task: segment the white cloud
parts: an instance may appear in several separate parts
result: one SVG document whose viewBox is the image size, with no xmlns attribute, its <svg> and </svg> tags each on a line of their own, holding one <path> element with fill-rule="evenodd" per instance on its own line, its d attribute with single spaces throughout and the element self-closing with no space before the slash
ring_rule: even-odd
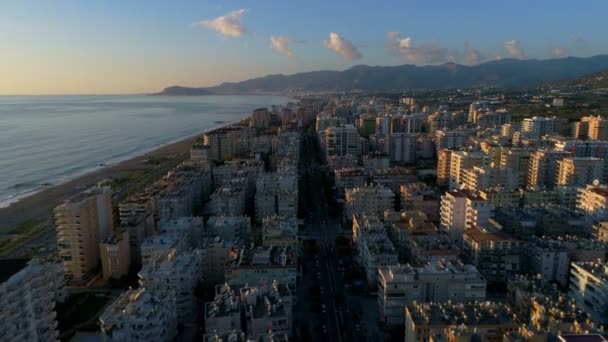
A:
<svg viewBox="0 0 608 342">
<path fill-rule="evenodd" d="M 226 37 L 238 37 L 242 36 L 245 31 L 245 29 L 241 21 L 242 16 L 249 10 L 246 9 L 240 9 L 233 11 L 212 20 L 204 20 L 197 23 L 195 25 L 212 28 L 217 31 L 221 36 Z"/>
<path fill-rule="evenodd" d="M 359 52 L 357 47 L 349 41 L 345 39 L 337 33 L 331 32 L 329 35 L 329 41 L 323 41 L 323 46 L 335 52 L 343 58 L 347 60 L 356 60 L 362 58 L 362 54 Z"/>
<path fill-rule="evenodd" d="M 399 32 L 389 32 L 387 35 L 388 42 L 386 48 L 389 53 L 402 56 L 408 63 L 417 64 L 432 64 L 443 63 L 455 59 L 455 54 L 450 54 L 448 49 L 442 47 L 437 43 L 428 43 L 416 46 L 414 46 L 412 38 L 408 37 L 403 38 Z"/>
<path fill-rule="evenodd" d="M 294 42 L 295 41 L 291 38 L 286 36 L 276 36 L 272 35 L 270 38 L 271 45 L 270 45 L 272 49 L 276 51 L 289 57 L 293 57 L 295 55 L 290 47 L 290 44 Z"/>
<path fill-rule="evenodd" d="M 567 50 L 563 47 L 553 47 L 551 50 L 553 56 L 556 57 L 562 57 L 566 55 Z"/>
<path fill-rule="evenodd" d="M 520 45 L 519 41 L 515 40 L 511 40 L 504 43 L 504 47 L 512 58 L 523 59 L 525 58 L 525 54 L 523 49 Z"/>
</svg>

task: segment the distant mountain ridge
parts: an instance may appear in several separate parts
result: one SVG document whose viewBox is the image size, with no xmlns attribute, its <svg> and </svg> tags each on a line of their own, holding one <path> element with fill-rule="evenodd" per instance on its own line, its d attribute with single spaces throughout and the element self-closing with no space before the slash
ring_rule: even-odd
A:
<svg viewBox="0 0 608 342">
<path fill-rule="evenodd" d="M 576 78 L 598 72 L 608 70 L 608 55 L 598 55 L 591 57 L 571 57 L 542 60 L 530 59 L 526 60 L 506 59 L 491 61 L 472 66 L 449 63 L 439 65 L 417 66 L 408 64 L 396 66 L 376 66 L 358 65 L 343 71 L 318 71 L 297 73 L 292 75 L 275 74 L 238 82 L 227 82 L 214 87 L 194 88 L 175 86 L 166 88 L 155 95 L 197 95 L 220 94 L 277 94 L 300 91 L 305 92 L 334 92 L 354 90 L 375 91 L 426 90 L 436 89 L 469 88 L 488 86 L 494 87 L 517 88 L 535 87 L 547 83 Z"/>
</svg>

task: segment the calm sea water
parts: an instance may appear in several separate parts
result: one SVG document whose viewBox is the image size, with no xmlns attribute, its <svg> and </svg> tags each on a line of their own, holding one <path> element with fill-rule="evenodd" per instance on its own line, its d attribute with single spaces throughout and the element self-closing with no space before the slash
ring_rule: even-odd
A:
<svg viewBox="0 0 608 342">
<path fill-rule="evenodd" d="M 110 164 L 142 154 L 152 149 L 221 125 L 217 121 L 231 122 L 247 117 L 253 109 L 263 106 L 280 105 L 286 104 L 291 99 L 278 96 L 222 96 L 166 97 L 138 95 L 128 96 L 0 96 L 0 207 L 5 206 L 23 197 L 38 191 L 47 184 L 57 184 L 97 168 L 102 164 Z"/>
</svg>

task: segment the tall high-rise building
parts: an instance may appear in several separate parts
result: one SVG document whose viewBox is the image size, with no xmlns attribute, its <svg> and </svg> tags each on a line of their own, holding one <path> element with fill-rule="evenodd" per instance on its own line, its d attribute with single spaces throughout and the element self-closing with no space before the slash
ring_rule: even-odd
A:
<svg viewBox="0 0 608 342">
<path fill-rule="evenodd" d="M 437 167 L 437 183 L 440 185 L 449 185 L 450 174 L 451 158 L 452 150 L 442 149 L 443 150 L 438 150 L 437 155 L 438 160 Z"/>
<path fill-rule="evenodd" d="M 67 200 L 62 204 L 54 209 L 54 218 L 56 229 L 58 254 L 63 261 L 66 276 L 75 282 L 82 281 L 86 274 L 100 264 L 100 242 L 104 241 L 114 229 L 112 206 L 112 190 L 108 187 L 94 187 Z"/>
<path fill-rule="evenodd" d="M 441 221 L 440 225 L 443 230 L 447 231 L 454 242 L 461 244 L 463 237 L 463 232 L 467 229 L 482 225 L 487 223 L 491 215 L 493 209 L 491 203 L 477 195 L 475 192 L 466 189 L 448 192 L 441 197 L 441 207 L 440 211 Z"/>
<path fill-rule="evenodd" d="M 603 172 L 604 162 L 602 159 L 591 157 L 570 157 L 558 161 L 558 173 L 556 183 L 558 185 L 573 186 L 582 187 L 595 181 L 599 181 L 603 179 Z"/>
<path fill-rule="evenodd" d="M 606 118 L 599 116 L 586 116 L 581 118 L 579 122 L 575 124 L 575 130 L 574 134 L 576 139 L 591 140 L 608 140 L 608 121 Z"/>
<path fill-rule="evenodd" d="M 359 141 L 359 135 L 356 128 L 352 125 L 341 125 L 343 126 L 330 127 L 322 132 L 322 141 L 325 151 L 328 156 L 336 156 L 351 155 L 355 156 L 359 155 L 360 148 Z"/>
<path fill-rule="evenodd" d="M 417 136 L 415 133 L 392 133 L 389 137 L 389 156 L 391 161 L 405 163 L 411 163 L 415 162 L 416 158 Z"/>
<path fill-rule="evenodd" d="M 530 157 L 528 175 L 527 186 L 534 189 L 545 188 L 552 189 L 556 183 L 558 168 L 558 161 L 571 155 L 570 152 L 549 150 L 539 150 L 531 153 Z"/>
<path fill-rule="evenodd" d="M 451 153 L 450 168 L 450 179 L 449 181 L 450 189 L 456 189 L 460 187 L 462 183 L 463 170 L 471 168 L 475 166 L 479 167 L 490 166 L 492 162 L 492 157 L 481 151 L 455 151 Z"/>
<path fill-rule="evenodd" d="M 531 118 L 526 118 L 522 120 L 521 127 L 521 133 L 527 133 L 533 137 L 538 138 L 548 134 L 560 133 L 563 129 L 564 124 L 564 120 L 560 119 L 556 117 L 541 117 L 535 116 Z"/>
</svg>

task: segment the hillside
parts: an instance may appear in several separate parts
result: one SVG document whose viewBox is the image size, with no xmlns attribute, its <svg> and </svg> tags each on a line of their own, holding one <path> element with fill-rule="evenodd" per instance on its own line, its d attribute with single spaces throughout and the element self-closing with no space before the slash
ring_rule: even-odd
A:
<svg viewBox="0 0 608 342">
<path fill-rule="evenodd" d="M 602 71 L 608 70 L 608 54 L 584 58 L 570 57 L 557 59 L 537 60 L 527 60 L 505 59 L 487 62 L 473 66 L 468 66 L 452 63 L 424 66 L 407 65 L 393 66 L 376 66 L 358 65 L 343 71 L 322 71 L 304 72 L 291 75 L 275 74 L 233 83 L 223 83 L 217 86 L 204 88 L 169 87 L 156 95 L 245 94 L 256 94 L 283 93 L 299 91 L 304 92 L 330 92 L 347 91 L 357 89 L 367 91 L 395 91 L 485 87 L 483 86 L 512 88 L 533 87 L 553 82 L 575 78 Z"/>
</svg>

